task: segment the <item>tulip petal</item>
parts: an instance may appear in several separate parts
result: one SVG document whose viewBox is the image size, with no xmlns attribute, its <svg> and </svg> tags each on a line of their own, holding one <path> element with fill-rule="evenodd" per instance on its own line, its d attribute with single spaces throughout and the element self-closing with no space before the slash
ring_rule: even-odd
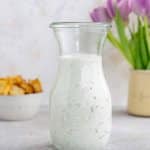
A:
<svg viewBox="0 0 150 150">
<path fill-rule="evenodd" d="M 115 16 L 115 4 L 113 0 L 107 0 L 106 8 L 107 8 L 108 15 L 112 18 Z"/>
<path fill-rule="evenodd" d="M 91 14 L 90 12 L 90 15 L 93 21 L 96 22 L 110 22 L 111 20 L 111 18 L 109 16 L 105 7 L 97 7 L 99 8 L 95 8 Z"/>
<path fill-rule="evenodd" d="M 129 6 L 128 0 L 121 0 L 117 3 L 117 7 L 119 11 L 121 16 L 124 20 L 128 20 L 128 17 L 131 12 L 131 8 Z"/>
<path fill-rule="evenodd" d="M 146 3 L 148 3 L 146 2 L 150 0 L 129 0 L 129 4 L 133 12 L 137 14 L 138 15 L 144 16 L 143 15 L 145 16 L 147 11 L 146 8 L 147 8 L 146 4 L 147 5 Z"/>
<path fill-rule="evenodd" d="M 146 16 L 150 17 L 150 0 L 147 0 L 146 3 L 146 7 L 145 5 L 146 9 Z"/>
</svg>

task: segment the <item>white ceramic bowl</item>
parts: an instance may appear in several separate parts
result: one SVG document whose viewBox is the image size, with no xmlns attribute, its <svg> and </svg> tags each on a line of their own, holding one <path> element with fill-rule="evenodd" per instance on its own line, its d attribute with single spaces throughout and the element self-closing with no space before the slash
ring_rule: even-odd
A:
<svg viewBox="0 0 150 150">
<path fill-rule="evenodd" d="M 0 120 L 17 120 L 15 121 L 23 120 L 32 119 L 38 112 L 40 108 L 41 101 L 43 98 L 43 93 L 40 93 L 36 94 L 23 95 L 15 96 L 0 96 Z"/>
</svg>

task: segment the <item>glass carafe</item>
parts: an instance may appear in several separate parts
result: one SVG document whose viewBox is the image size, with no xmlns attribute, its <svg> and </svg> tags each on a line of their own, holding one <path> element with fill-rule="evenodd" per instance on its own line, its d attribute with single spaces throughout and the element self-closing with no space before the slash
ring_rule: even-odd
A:
<svg viewBox="0 0 150 150">
<path fill-rule="evenodd" d="M 54 146 L 59 150 L 100 150 L 105 147 L 110 135 L 111 129 L 111 99 L 108 87 L 105 80 L 103 72 L 101 51 L 110 25 L 105 23 L 67 22 L 60 22 L 56 23 L 52 23 L 51 26 L 54 32 L 59 45 L 60 56 L 59 57 L 59 64 L 58 71 L 55 83 L 51 92 L 50 101 L 50 129 L 52 141 Z"/>
</svg>

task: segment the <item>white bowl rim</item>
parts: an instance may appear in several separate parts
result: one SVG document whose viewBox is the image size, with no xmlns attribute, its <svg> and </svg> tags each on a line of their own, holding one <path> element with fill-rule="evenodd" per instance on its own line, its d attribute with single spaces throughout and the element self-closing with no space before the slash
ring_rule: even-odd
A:
<svg viewBox="0 0 150 150">
<path fill-rule="evenodd" d="M 34 93 L 21 95 L 0 95 L 0 98 L 4 98 L 7 97 L 5 98 L 12 97 L 17 97 L 15 98 L 23 97 L 36 96 L 40 95 L 44 95 L 45 93 L 46 92 L 41 92 L 39 93 Z"/>
</svg>

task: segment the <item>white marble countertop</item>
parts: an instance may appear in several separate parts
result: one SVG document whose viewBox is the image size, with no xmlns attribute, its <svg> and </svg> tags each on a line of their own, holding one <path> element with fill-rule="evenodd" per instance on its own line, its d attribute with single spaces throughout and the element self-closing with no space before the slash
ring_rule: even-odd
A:
<svg viewBox="0 0 150 150">
<path fill-rule="evenodd" d="M 1 121 L 0 124 L 0 150 L 52 150 L 52 147 L 50 146 L 50 142 L 48 134 L 48 109 L 46 108 L 42 108 L 41 111 L 37 117 L 32 120 L 28 121 L 18 122 Z M 106 150 L 150 150 L 150 118 L 141 118 L 130 116 L 128 116 L 123 107 L 114 107 L 113 110 L 113 124 L 112 135 L 110 139 L 109 143 L 106 148 Z"/>
</svg>

